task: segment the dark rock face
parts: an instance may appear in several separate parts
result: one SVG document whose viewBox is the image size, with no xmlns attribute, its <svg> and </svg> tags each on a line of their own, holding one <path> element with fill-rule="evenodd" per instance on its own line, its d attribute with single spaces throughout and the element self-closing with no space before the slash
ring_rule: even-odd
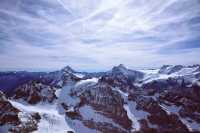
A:
<svg viewBox="0 0 200 133">
<path fill-rule="evenodd" d="M 179 133 L 200 132 L 200 128 L 196 127 L 188 127 L 188 124 L 194 124 L 199 125 L 200 121 L 200 88 L 198 81 L 199 69 L 195 69 L 199 66 L 191 66 L 187 68 L 187 70 L 194 69 L 196 73 L 190 73 L 187 75 L 175 76 L 168 78 L 156 79 L 149 82 L 143 82 L 147 80 L 142 80 L 145 75 L 141 72 L 128 69 L 121 65 L 114 67 L 111 71 L 100 73 L 79 73 L 86 75 L 83 77 L 78 77 L 73 69 L 66 67 L 59 71 L 50 73 L 44 76 L 39 80 L 31 80 L 15 88 L 14 95 L 10 98 L 13 100 L 23 100 L 30 104 L 34 105 L 40 102 L 44 102 L 46 104 L 53 104 L 57 102 L 61 105 L 60 107 L 67 119 L 74 124 L 78 121 L 83 126 L 93 130 L 105 133 Z M 3 93 L 0 93 L 0 126 L 7 124 L 11 125 L 10 131 L 16 133 L 26 133 L 37 130 L 37 125 L 41 118 L 42 118 L 39 113 L 25 113 L 14 107 L 7 99 Z M 179 66 L 163 66 L 157 74 L 169 75 L 185 69 L 185 66 L 177 65 Z M 56 89 L 58 88 L 67 89 L 62 93 L 66 93 L 67 98 L 61 98 L 61 102 L 58 102 Z M 26 117 L 29 121 L 22 122 L 21 117 Z M 89 78 L 94 78 L 95 77 L 99 78 L 94 82 Z M 193 81 L 195 77 L 195 83 L 187 80 L 188 78 Z M 133 126 L 139 124 L 138 128 Z M 69 133 L 73 133 L 72 131 L 68 131 Z"/>
<path fill-rule="evenodd" d="M 86 120 L 82 122 L 88 127 L 92 129 L 97 129 L 97 130 L 102 132 L 105 133 L 127 133 L 129 132 L 118 127 L 116 127 L 109 123 L 105 123 L 97 122 L 91 120 L 89 121 L 90 120 Z"/>
<path fill-rule="evenodd" d="M 168 103 L 173 104 L 180 107 L 181 108 L 178 113 L 182 118 L 189 118 L 198 123 L 200 122 L 200 114 L 199 116 L 200 108 L 200 104 L 198 96 L 199 98 L 200 94 L 199 96 L 199 90 L 200 88 L 198 86 L 194 85 L 194 86 L 187 88 L 178 89 L 174 90 L 166 91 L 160 94 L 160 100 L 164 102 L 165 101 L 170 102 Z"/>
<path fill-rule="evenodd" d="M 2 92 L 0 92 L 0 125 L 3 125 L 8 123 L 9 124 L 17 125 L 21 122 L 19 122 L 18 113 L 21 111 L 17 109 L 18 108 L 13 107 L 11 103 L 10 103 Z"/>
<path fill-rule="evenodd" d="M 12 133 L 28 133 L 37 130 L 37 123 L 38 123 L 40 119 L 40 115 L 38 113 L 28 114 L 23 114 L 20 110 L 16 108 L 10 103 L 2 92 L 0 92 L 0 129 L 1 131 L 1 126 L 7 125 L 7 126 L 9 125 L 8 131 Z M 27 121 L 22 121 L 20 117 L 26 117 Z"/>
<path fill-rule="evenodd" d="M 77 82 L 81 79 L 77 77 L 71 73 L 66 72 L 65 71 L 61 77 L 61 81 L 63 81 L 63 85 L 67 84 L 72 81 Z"/>
<path fill-rule="evenodd" d="M 129 129 L 130 129 L 131 125 L 131 122 L 127 116 L 127 114 L 123 107 L 124 102 L 119 93 L 112 91 L 111 87 L 104 85 L 99 84 L 94 86 L 93 86 L 82 94 L 81 97 L 84 97 L 86 100 L 86 102 L 104 115 L 111 118 L 116 122 L 123 126 L 124 128 Z"/>
<path fill-rule="evenodd" d="M 37 112 L 30 115 L 36 120 L 39 121 L 41 118 L 40 114 Z"/>
<path fill-rule="evenodd" d="M 73 120 L 78 119 L 76 120 L 81 120 L 82 118 L 79 112 L 77 111 L 68 111 L 70 112 L 66 112 L 66 115 Z"/>
<path fill-rule="evenodd" d="M 33 119 L 29 119 L 29 121 L 25 123 L 23 123 L 14 127 L 13 127 L 8 130 L 12 133 L 29 133 L 37 130 L 37 121 Z"/>
<path fill-rule="evenodd" d="M 78 97 L 80 98 L 80 102 L 75 106 L 73 111 L 68 111 L 69 107 L 67 105 L 63 104 L 62 105 L 65 110 L 66 116 L 67 116 L 73 120 L 77 120 L 82 121 L 83 124 L 87 127 L 93 129 L 95 129 L 102 132 L 109 133 L 128 133 L 131 128 L 131 124 L 132 124 L 131 120 L 128 119 L 127 113 L 123 106 L 124 105 L 124 101 L 120 94 L 117 92 L 112 90 L 112 87 L 107 84 L 103 84 L 99 83 L 100 84 L 89 84 L 72 90 L 73 96 L 74 97 Z M 90 107 L 92 107 L 97 113 L 102 115 L 106 118 L 110 118 L 113 122 L 121 126 L 119 127 L 112 124 L 114 123 L 103 122 L 99 122 L 95 121 L 92 119 L 89 120 L 84 118 L 81 114 L 79 109 L 86 105 Z"/>
<path fill-rule="evenodd" d="M 191 118 L 190 119 L 191 121 L 199 123 L 199 111 L 200 113 L 199 106 L 199 99 L 196 97 L 199 97 L 199 86 L 195 85 L 188 87 L 184 85 L 176 79 L 167 79 L 167 80 L 151 82 L 143 85 L 143 90 L 141 90 L 141 93 L 137 93 L 137 95 L 133 94 L 135 93 L 129 95 L 129 100 L 131 100 L 136 101 L 137 105 L 137 109 L 146 111 L 151 114 L 147 116 L 147 120 L 142 120 L 142 125 L 144 129 L 140 129 L 150 132 L 182 132 L 184 133 L 191 132 L 186 125 L 181 119 Z M 161 104 L 167 105 L 167 106 L 172 109 L 164 108 L 162 107 Z M 150 124 L 149 123 L 157 126 L 156 127 L 152 127 L 148 125 Z M 149 92 L 154 92 L 152 93 Z"/>
<path fill-rule="evenodd" d="M 107 74 L 102 76 L 99 81 L 100 82 L 102 82 L 108 84 L 113 87 L 119 87 L 122 91 L 126 92 L 130 91 L 135 88 L 137 88 L 132 84 L 136 81 L 142 78 L 143 78 L 144 74 L 141 72 L 132 70 L 125 68 L 121 63 L 119 66 L 113 67 L 112 71 L 108 72 L 107 73 Z"/>
<path fill-rule="evenodd" d="M 180 70 L 185 66 L 179 65 L 173 66 L 167 65 L 163 65 L 165 66 L 162 66 L 159 72 L 159 73 L 164 74 L 171 74 Z"/>
<path fill-rule="evenodd" d="M 151 124 L 156 125 L 156 128 L 150 128 L 147 123 L 146 120 L 142 120 L 142 126 L 144 126 L 144 129 L 141 130 L 152 132 L 154 131 L 157 132 L 188 132 L 188 130 L 186 126 L 180 121 L 177 115 L 173 114 L 167 114 L 165 110 L 160 106 L 158 102 L 151 98 L 147 98 L 141 96 L 136 99 L 137 105 L 137 109 L 146 111 L 147 112 L 151 114 L 147 117 L 147 119 Z"/>
<path fill-rule="evenodd" d="M 133 81 L 143 78 L 144 74 L 144 73 L 137 71 L 128 69 L 121 64 L 119 66 L 113 67 L 112 71 L 107 73 L 109 74 L 108 75 L 112 76 L 110 77 L 115 77 L 119 76 L 119 77 L 123 75 L 124 76 Z"/>
<path fill-rule="evenodd" d="M 67 133 L 75 133 L 72 131 L 67 131 Z"/>
<path fill-rule="evenodd" d="M 125 92 L 126 92 L 132 89 L 133 88 L 134 88 L 132 80 L 129 79 L 123 75 L 118 75 L 120 76 L 111 77 L 113 76 L 103 76 L 100 80 L 100 82 L 103 82 L 108 84 L 114 87 L 118 87 L 124 91 Z"/>
<path fill-rule="evenodd" d="M 129 119 L 126 112 L 123 107 L 124 103 L 123 99 L 120 94 L 115 91 L 113 91 L 111 87 L 109 85 L 99 84 L 94 84 L 96 85 L 86 86 L 88 88 L 82 89 L 84 88 L 79 88 L 79 90 L 74 90 L 77 91 L 72 93 L 76 94 L 80 94 L 78 95 L 77 96 L 81 98 L 80 102 L 76 108 L 76 111 L 72 113 L 73 112 L 67 112 L 67 115 L 71 117 L 71 115 L 73 120 L 75 118 L 80 120 L 82 119 L 78 112 L 79 108 L 84 105 L 88 105 L 90 106 L 104 116 L 110 118 L 115 122 L 122 126 L 125 129 L 130 129 L 131 127 L 132 122 Z M 109 128 L 105 123 L 93 123 L 92 125 L 91 121 L 85 121 L 83 120 L 86 125 L 87 126 L 96 127 L 95 130 L 97 127 L 100 128 L 97 125 L 104 127 L 102 130 L 106 130 L 105 128 Z M 115 129 L 111 129 L 111 126 L 109 130 L 113 132 L 115 131 Z M 79 92 L 81 89 L 81 93 Z"/>
<path fill-rule="evenodd" d="M 157 133 L 157 130 L 148 126 L 148 124 L 147 120 L 143 119 L 141 121 L 140 119 L 140 124 L 141 128 L 139 132 L 138 130 L 138 133 Z"/>
<path fill-rule="evenodd" d="M 19 87 L 15 90 L 15 93 L 13 97 L 15 99 L 24 99 L 22 100 L 26 101 L 31 104 L 36 104 L 40 102 L 41 101 L 46 101 L 51 103 L 52 102 L 56 99 L 55 92 L 55 88 L 54 88 L 50 86 L 45 85 L 36 81 L 30 81 L 30 82 Z"/>
<path fill-rule="evenodd" d="M 164 90 L 179 89 L 185 87 L 186 85 L 183 78 L 181 77 L 177 77 L 179 78 L 174 78 L 162 79 L 153 81 L 142 85 L 142 89 L 145 89 L 145 92 L 148 92 L 150 90 L 158 92 L 163 92 Z"/>
</svg>

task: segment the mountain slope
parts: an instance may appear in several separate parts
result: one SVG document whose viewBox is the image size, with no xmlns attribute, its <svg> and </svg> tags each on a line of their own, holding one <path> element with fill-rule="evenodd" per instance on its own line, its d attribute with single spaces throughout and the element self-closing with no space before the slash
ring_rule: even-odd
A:
<svg viewBox="0 0 200 133">
<path fill-rule="evenodd" d="M 176 133 L 200 132 L 200 87 L 199 83 L 200 79 L 200 69 L 199 65 L 189 66 L 164 66 L 156 70 L 132 70 L 128 69 L 122 65 L 118 65 L 109 71 L 100 73 L 95 73 L 77 72 L 68 66 L 59 71 L 46 73 L 38 79 L 32 79 L 17 86 L 12 90 L 13 95 L 5 95 L 1 91 L 0 100 L 0 132 L 13 132 L 56 133 L 72 132 L 81 133 L 124 133 L 169 133 L 178 132 Z"/>
</svg>

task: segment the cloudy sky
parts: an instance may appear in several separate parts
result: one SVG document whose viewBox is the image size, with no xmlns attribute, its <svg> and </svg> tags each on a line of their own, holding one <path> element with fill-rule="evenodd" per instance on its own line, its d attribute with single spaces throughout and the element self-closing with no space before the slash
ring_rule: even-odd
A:
<svg viewBox="0 0 200 133">
<path fill-rule="evenodd" d="M 0 0 L 0 70 L 52 70 L 61 68 L 64 66 L 69 65 L 78 70 L 96 71 L 97 70 L 105 70 L 121 63 L 131 68 L 146 67 L 156 67 L 165 64 L 193 64 L 200 63 L 200 0 Z"/>
</svg>

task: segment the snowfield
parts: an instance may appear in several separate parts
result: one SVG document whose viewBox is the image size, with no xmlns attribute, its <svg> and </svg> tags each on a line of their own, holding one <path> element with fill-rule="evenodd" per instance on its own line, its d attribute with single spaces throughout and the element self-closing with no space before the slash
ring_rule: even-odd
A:
<svg viewBox="0 0 200 133">
<path fill-rule="evenodd" d="M 139 131 L 140 129 L 140 123 L 139 123 L 137 118 L 135 117 L 134 112 L 132 112 L 129 105 L 130 103 L 131 102 L 127 100 L 128 98 L 128 93 L 126 93 L 122 91 L 118 88 L 111 88 L 114 90 L 120 93 L 121 96 L 123 97 L 124 101 L 128 102 L 128 104 L 124 104 L 124 106 L 123 106 L 126 111 L 127 111 L 127 115 L 128 117 L 132 122 L 132 131 Z"/>
<path fill-rule="evenodd" d="M 38 126 L 38 130 L 33 132 L 36 133 L 66 133 L 66 131 L 74 131 L 74 130 L 70 128 L 70 127 L 67 123 L 65 119 L 65 116 L 58 113 L 56 105 L 54 104 L 51 105 L 47 104 L 44 103 L 32 106 L 33 105 L 26 105 L 15 101 L 9 100 L 13 106 L 19 109 L 23 112 L 27 113 L 31 113 L 38 112 L 40 114 L 41 118 L 41 119 Z M 24 117 L 23 119 L 25 119 Z"/>
<path fill-rule="evenodd" d="M 144 84 L 157 80 L 166 79 L 170 78 L 183 77 L 184 75 L 185 80 L 187 80 L 191 82 L 199 84 L 198 79 L 196 79 L 194 75 L 199 73 L 195 71 L 199 70 L 198 69 L 198 67 L 184 67 L 181 69 L 174 72 L 170 74 L 167 73 L 170 72 L 173 67 L 174 66 L 169 66 L 163 73 L 159 73 L 159 70 L 161 69 L 151 69 L 141 70 L 137 70 L 144 73 L 144 78 L 142 80 L 143 84 Z M 141 86 L 141 84 L 136 84 L 137 86 Z"/>
<path fill-rule="evenodd" d="M 124 106 L 124 108 L 127 112 L 128 117 L 132 122 L 132 130 L 135 131 L 139 131 L 140 127 L 140 125 L 134 114 L 131 112 L 129 107 L 126 103 Z"/>
<path fill-rule="evenodd" d="M 2 109 L 2 116 L 0 117 L 3 124 L 0 127 L 0 132 L 6 133 L 13 127 L 21 131 L 18 127 L 14 127 L 13 125 L 6 121 L 8 123 L 3 123 L 5 120 L 4 116 L 10 113 L 12 118 L 13 113 L 11 109 L 14 107 L 20 110 L 15 112 L 15 118 L 17 118 L 17 122 L 25 125 L 29 129 L 26 125 L 29 121 L 33 120 L 34 124 L 30 125 L 36 130 L 32 133 L 66 133 L 71 130 L 74 133 L 90 133 L 113 132 L 143 132 L 155 130 L 159 132 L 163 130 L 173 132 L 173 130 L 187 132 L 200 131 L 200 125 L 199 121 L 200 116 L 199 109 L 194 108 L 199 106 L 200 67 L 192 66 L 185 67 L 180 65 L 175 67 L 166 65 L 159 69 L 154 69 L 140 70 L 136 72 L 125 68 L 122 64 L 105 73 L 105 75 L 95 76 L 86 76 L 78 72 L 74 72 L 68 67 L 60 72 L 58 74 L 51 84 L 43 85 L 43 82 L 31 82 L 18 87 L 20 89 L 15 91 L 16 95 L 7 98 L 0 92 L 2 107 L 9 105 L 7 110 Z M 132 125 L 128 124 L 128 128 L 124 126 L 124 123 L 119 123 L 118 115 L 127 119 Z M 34 104 L 29 101 L 34 100 L 38 98 L 38 104 Z M 38 114 L 32 114 L 34 113 L 39 113 L 41 119 L 39 120 Z M 161 124 L 156 121 L 161 119 L 162 120 Z M 53 99 L 52 101 L 48 101 L 49 97 Z M 36 97 L 41 95 L 46 97 Z M 174 115 L 174 119 L 171 119 L 172 115 Z M 189 93 L 191 97 L 187 97 Z M 8 102 L 9 102 L 13 105 L 11 106 Z M 17 95 L 18 91 L 21 92 Z"/>
<path fill-rule="evenodd" d="M 81 86 L 79 85 L 83 85 L 87 83 L 97 83 L 98 82 L 98 78 L 92 78 L 90 79 L 82 80 L 78 82 L 75 86 L 76 87 Z"/>
</svg>

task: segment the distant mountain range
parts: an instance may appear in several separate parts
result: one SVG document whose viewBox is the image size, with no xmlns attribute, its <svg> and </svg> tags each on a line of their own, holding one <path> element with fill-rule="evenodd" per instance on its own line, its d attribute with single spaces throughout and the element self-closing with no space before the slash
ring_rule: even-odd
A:
<svg viewBox="0 0 200 133">
<path fill-rule="evenodd" d="M 149 133 L 195 133 L 200 132 L 200 65 L 185 66 L 179 65 L 165 65 L 158 69 L 151 69 L 135 70 L 127 69 L 124 65 L 120 64 L 105 72 L 96 72 L 91 73 L 85 72 L 78 72 L 67 66 L 60 70 L 52 72 L 28 72 L 24 71 L 16 72 L 0 72 L 0 132 L 5 133 L 9 132 L 14 133 L 27 133 L 31 132 L 38 133 L 74 133 Z"/>
</svg>

